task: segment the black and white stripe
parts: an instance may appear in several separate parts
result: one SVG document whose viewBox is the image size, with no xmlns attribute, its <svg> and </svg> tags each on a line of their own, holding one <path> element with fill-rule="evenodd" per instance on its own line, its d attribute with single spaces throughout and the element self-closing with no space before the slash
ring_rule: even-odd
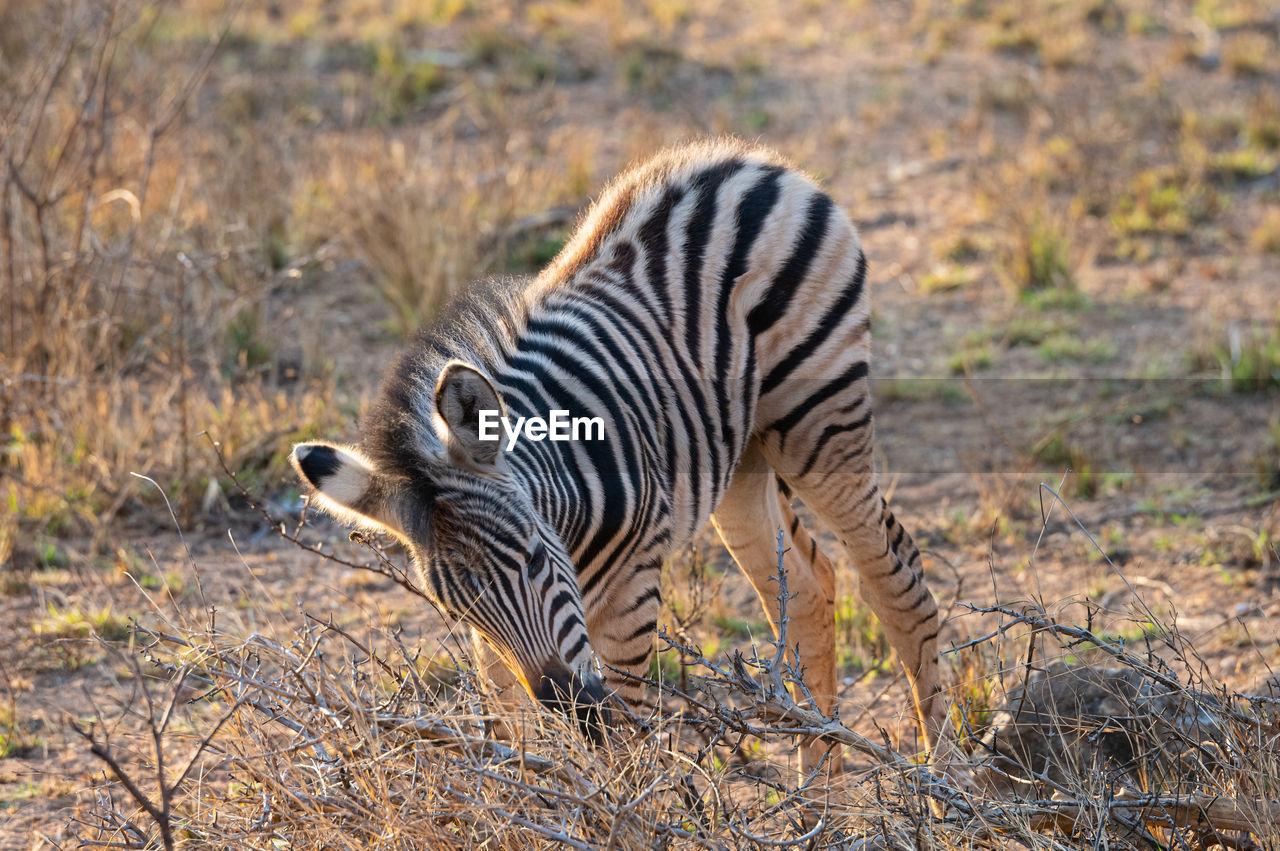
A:
<svg viewBox="0 0 1280 851">
<path fill-rule="evenodd" d="M 659 566 L 715 513 L 720 534 L 755 581 L 756 537 L 747 526 L 781 516 L 793 542 L 803 540 L 816 588 L 829 564 L 787 506 L 794 490 L 836 534 L 864 575 L 864 588 L 927 701 L 936 689 L 936 610 L 925 586 L 917 549 L 880 498 L 873 470 L 866 262 L 849 218 L 809 180 L 771 153 L 734 142 L 712 142 L 671 151 L 621 177 L 604 193 L 560 255 L 534 281 L 502 280 L 471 289 L 402 354 L 364 428 L 364 451 L 388 494 L 382 513 L 352 509 L 359 517 L 395 530 L 410 545 L 426 586 L 446 610 L 472 624 L 527 681 L 550 669 L 586 673 L 593 656 L 608 666 L 636 670 L 648 664 L 659 603 Z M 437 410 L 447 364 L 459 361 L 474 368 L 470 387 L 488 382 L 511 416 L 544 416 L 554 408 L 605 419 L 607 440 L 601 442 L 522 442 L 488 466 L 465 455 L 466 417 Z M 766 506 L 741 479 L 758 466 Z"/>
</svg>

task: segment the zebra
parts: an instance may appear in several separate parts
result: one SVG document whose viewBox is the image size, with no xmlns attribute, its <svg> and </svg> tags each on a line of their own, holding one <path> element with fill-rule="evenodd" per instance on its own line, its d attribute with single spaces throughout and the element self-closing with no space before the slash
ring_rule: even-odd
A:
<svg viewBox="0 0 1280 851">
<path fill-rule="evenodd" d="M 389 533 L 407 546 L 423 590 L 449 616 L 461 620 L 535 699 L 578 720 L 589 733 L 608 721 L 607 692 L 636 708 L 644 705 L 644 687 L 625 673 L 646 674 L 654 653 L 662 562 L 693 539 L 707 519 L 753 585 L 777 633 L 776 533 L 783 531 L 790 599 L 788 634 L 816 709 L 831 717 L 837 696 L 833 564 L 791 507 L 797 496 L 838 541 L 859 572 L 862 598 L 876 614 L 905 669 L 926 749 L 939 747 L 945 731 L 937 648 L 940 619 L 914 542 L 882 498 L 873 464 L 873 417 L 869 383 L 870 330 L 866 259 L 850 218 L 810 179 L 773 151 L 733 139 L 713 139 L 672 148 L 616 177 L 589 209 L 559 254 L 533 279 L 495 279 L 466 289 L 399 356 L 362 424 L 362 446 L 301 442 L 291 456 L 313 504 L 351 526 Z M 481 415 L 532 416 L 556 409 L 603 416 L 605 441 L 528 441 L 511 447 L 482 437 Z M 812 745 L 802 750 L 802 771 L 818 767 L 826 749 Z"/>
</svg>

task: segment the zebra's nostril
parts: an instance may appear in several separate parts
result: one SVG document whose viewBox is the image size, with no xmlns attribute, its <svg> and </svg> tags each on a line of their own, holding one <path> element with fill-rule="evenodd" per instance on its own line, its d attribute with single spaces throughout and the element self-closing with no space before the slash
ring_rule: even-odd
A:
<svg viewBox="0 0 1280 851">
<path fill-rule="evenodd" d="M 590 740 L 598 744 L 603 741 L 604 728 L 611 722 L 602 680 L 594 673 L 583 677 L 566 669 L 556 669 L 543 674 L 535 691 L 535 697 L 542 705 L 552 711 L 574 718 L 583 734 Z"/>
</svg>

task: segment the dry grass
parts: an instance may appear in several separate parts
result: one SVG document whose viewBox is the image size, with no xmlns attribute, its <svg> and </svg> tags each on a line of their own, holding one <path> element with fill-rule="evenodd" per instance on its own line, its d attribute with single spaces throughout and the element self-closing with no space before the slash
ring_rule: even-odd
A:
<svg viewBox="0 0 1280 851">
<path fill-rule="evenodd" d="M 214 619 L 184 624 L 179 613 L 155 609 L 125 647 L 103 643 L 128 675 L 129 701 L 80 712 L 73 723 L 111 774 L 81 824 L 86 840 L 128 847 L 173 846 L 179 837 L 202 844 L 430 847 L 441 845 L 612 847 L 727 846 L 899 848 L 922 842 L 944 848 L 1073 848 L 1083 841 L 1104 841 L 1116 849 L 1217 842 L 1250 848 L 1280 826 L 1280 804 L 1269 800 L 1280 773 L 1273 695 L 1241 696 L 1221 687 L 1171 620 L 1158 616 L 1138 597 L 1129 613 L 1108 613 L 1092 603 L 1067 599 L 1046 606 L 1027 599 L 968 609 L 977 637 L 958 648 L 957 727 L 973 789 L 947 778 L 952 766 L 921 765 L 792 699 L 789 689 L 804 694 L 803 677 L 786 662 L 786 575 L 778 574 L 784 633 L 776 643 L 711 657 L 683 641 L 663 639 L 685 670 L 678 682 L 655 678 L 658 711 L 624 724 L 594 748 L 557 718 L 530 707 L 518 715 L 494 701 L 492 686 L 471 673 L 456 642 L 408 648 L 400 634 L 300 611 L 279 638 L 228 631 Z M 813 736 L 850 750 L 858 767 L 828 788 L 823 776 L 799 777 L 770 758 Z M 365 569 L 409 584 L 403 566 L 373 550 Z M 1116 618 L 1141 627 L 1126 641 L 1093 625 Z M 929 800 L 945 806 L 946 819 L 929 816 Z"/>
<path fill-rule="evenodd" d="M 446 115 L 437 134 L 406 140 L 390 135 L 289 136 L 288 127 L 309 133 L 317 119 L 287 93 L 266 92 L 234 76 L 222 84 L 216 109 L 195 109 L 214 64 L 256 16 L 202 8 L 190 17 L 145 0 L 115 0 L 111 3 L 11 4 L 0 15 L 6 60 L 0 73 L 0 134 L 9 163 L 0 182 L 0 351 L 0 425 L 4 499 L 15 509 L 0 522 L 0 557 L 39 548 L 46 537 L 104 532 L 116 517 L 149 497 L 127 473 L 141 471 L 158 481 L 185 520 L 218 501 L 200 431 L 213 431 L 241 472 L 278 482 L 289 442 L 340 430 L 370 382 L 366 364 L 349 356 L 339 364 L 322 328 L 363 325 L 364 339 L 408 335 L 465 283 L 489 272 L 528 271 L 569 217 L 529 224 L 529 215 L 582 200 L 590 173 L 591 136 L 579 134 L 542 170 L 508 169 L 500 145 L 455 145 L 445 142 L 459 121 L 506 122 L 501 95 L 491 94 L 490 115 Z M 267 110 L 280 110 L 286 129 L 273 135 L 255 122 Z M 348 312 L 366 289 L 380 296 L 383 306 Z M 375 60 L 370 83 L 380 92 L 387 83 Z M 317 289 L 346 291 L 337 299 L 312 298 Z M 357 393 L 334 394 L 340 384 L 355 380 Z M 351 51 L 340 42 L 327 48 L 341 58 Z M 364 121 L 390 120 L 374 110 Z"/>
<path fill-rule="evenodd" d="M 0 377 L 3 495 L 12 512 L 0 526 L 0 557 L 54 536 L 100 531 L 140 496 L 127 473 L 136 469 L 157 479 L 187 515 L 209 491 L 211 476 L 196 433 L 214 427 L 238 466 L 275 478 L 283 469 L 278 452 L 290 439 L 333 424 L 335 412 L 327 406 L 328 378 L 278 344 L 269 303 L 273 294 L 302 275 L 315 257 L 278 258 L 257 236 L 270 230 L 218 218 L 233 209 L 211 198 L 226 187 L 208 184 L 181 151 L 196 142 L 183 117 L 213 57 L 226 21 L 202 52 L 157 68 L 148 52 L 156 10 L 142 3 L 7 6 L 0 25 L 10 39 L 5 52 L 21 61 L 4 62 L 0 130 L 8 165 L 0 182 L 3 373 Z M 238 198 L 231 216 L 270 218 L 264 195 Z"/>
<path fill-rule="evenodd" d="M 1116 612 L 1087 599 L 998 601 L 954 621 L 959 632 L 980 637 L 954 656 L 959 739 L 976 765 L 991 757 L 992 723 L 1029 701 L 1059 750 L 1051 763 L 1001 767 L 974 797 L 916 763 L 910 739 L 874 730 L 910 726 L 872 701 L 858 722 L 817 719 L 790 701 L 774 656 L 758 611 L 725 603 L 732 584 L 701 549 L 673 560 L 664 590 L 673 642 L 651 673 L 663 685 L 662 712 L 594 749 L 535 708 L 508 715 L 453 642 L 412 644 L 393 625 L 416 623 L 414 610 L 378 620 L 339 592 L 299 610 L 275 587 L 204 598 L 201 559 L 226 550 L 224 519 L 247 552 L 269 523 L 250 519 L 200 432 L 216 435 L 229 466 L 274 506 L 295 505 L 283 459 L 290 440 L 347 433 L 390 349 L 471 278 L 535 269 L 555 249 L 582 202 L 627 160 L 694 133 L 734 132 L 771 143 L 820 176 L 863 228 L 877 288 L 877 363 L 908 377 L 939 363 L 951 372 L 1004 378 L 1065 361 L 1115 374 L 1158 374 L 1161 357 L 1249 392 L 1220 397 L 1232 420 L 1275 399 L 1278 363 L 1269 259 L 1277 251 L 1275 29 L 1266 2 L 936 0 L 907 4 L 806 3 L 783 12 L 752 4 L 507 2 L 182 4 L 18 1 L 0 7 L 0 510 L 1 630 L 31 657 L 0 662 L 3 816 L 61 795 L 80 838 L 132 846 L 203 845 L 714 847 L 1173 847 L 1265 844 L 1275 831 L 1275 702 L 1238 695 L 1197 649 L 1166 610 Z M 1105 460 L 1052 417 L 1032 438 L 968 439 L 942 428 L 919 442 L 982 457 L 967 501 L 929 492 L 949 554 L 1024 579 L 1038 564 L 1016 550 L 1039 529 L 1033 469 L 1072 467 L 1067 487 L 1091 501 L 1115 496 Z M 1107 551 L 1130 549 L 1152 575 L 1216 564 L 1232 600 L 1266 600 L 1276 559 L 1274 517 L 1245 531 L 1113 528 Z M 1145 440 L 1215 469 L 1222 458 L 1244 459 L 1252 499 L 1274 500 L 1278 437 L 1231 443 L 1234 425 L 1193 411 L 1205 399 L 1172 397 L 1173 430 Z M 842 671 L 858 689 L 889 671 L 881 629 L 857 602 L 851 565 L 842 564 L 838 621 Z M 5 772 L 24 755 L 64 752 L 70 724 L 117 764 L 83 796 L 89 772 L 40 766 L 16 787 Z M 794 745 L 812 734 L 848 749 L 846 782 L 828 798 L 793 772 Z M 1123 523 L 1165 504 L 1228 512 L 1258 503 L 1163 494 L 1139 472 L 1123 506 L 1094 509 Z M 1112 714 L 1040 704 L 1043 682 L 1088 683 L 1087 663 L 1134 687 L 1099 696 Z M 199 558 L 152 556 L 143 530 L 169 526 L 162 490 Z M 1213 337 L 1202 345 L 1160 310 L 1214 316 Z M 29 708 L 40 691 L 74 715 L 51 723 Z M 1090 549 L 1060 564 L 1074 577 L 1103 563 Z M 1111 408 L 1070 403 L 1071 422 L 1088 424 Z M 956 387 L 936 385 L 918 404 L 955 405 Z M 1132 306 L 1116 281 L 1158 279 Z M 1199 730 L 1161 707 L 1171 700 L 1198 713 Z M 924 323 L 902 293 L 930 292 Z M 1002 441 L 1017 463 L 987 476 Z M 1151 321 L 1155 344 L 1127 334 Z"/>
<path fill-rule="evenodd" d="M 388 324 L 397 337 L 406 338 L 433 318 L 435 312 L 467 284 L 492 273 L 531 272 L 548 258 L 535 240 L 571 220 L 574 209 L 586 187 L 569 183 L 552 171 L 504 167 L 503 159 L 487 149 L 449 148 L 448 159 L 442 158 L 440 140 L 374 142 L 363 140 L 326 146 L 316 154 L 324 169 L 313 181 L 313 190 L 320 195 L 309 206 L 306 228 L 318 234 L 335 234 L 363 260 L 376 290 L 392 310 Z"/>
</svg>

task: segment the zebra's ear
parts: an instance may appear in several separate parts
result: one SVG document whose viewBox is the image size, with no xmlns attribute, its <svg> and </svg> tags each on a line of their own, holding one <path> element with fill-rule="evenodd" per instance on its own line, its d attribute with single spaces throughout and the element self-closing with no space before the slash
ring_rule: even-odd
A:
<svg viewBox="0 0 1280 851">
<path fill-rule="evenodd" d="M 449 451 L 449 457 L 455 464 L 481 472 L 491 472 L 498 461 L 498 453 L 502 446 L 502 430 L 498 421 L 507 414 L 501 396 L 485 374 L 470 364 L 455 360 L 445 364 L 436 383 L 436 432 Z"/>
<path fill-rule="evenodd" d="M 365 457 L 355 449 L 319 442 L 297 444 L 291 455 L 292 464 L 301 479 L 312 490 L 312 504 L 348 525 L 379 532 L 388 532 L 400 538 L 405 537 L 382 477 Z"/>
</svg>

